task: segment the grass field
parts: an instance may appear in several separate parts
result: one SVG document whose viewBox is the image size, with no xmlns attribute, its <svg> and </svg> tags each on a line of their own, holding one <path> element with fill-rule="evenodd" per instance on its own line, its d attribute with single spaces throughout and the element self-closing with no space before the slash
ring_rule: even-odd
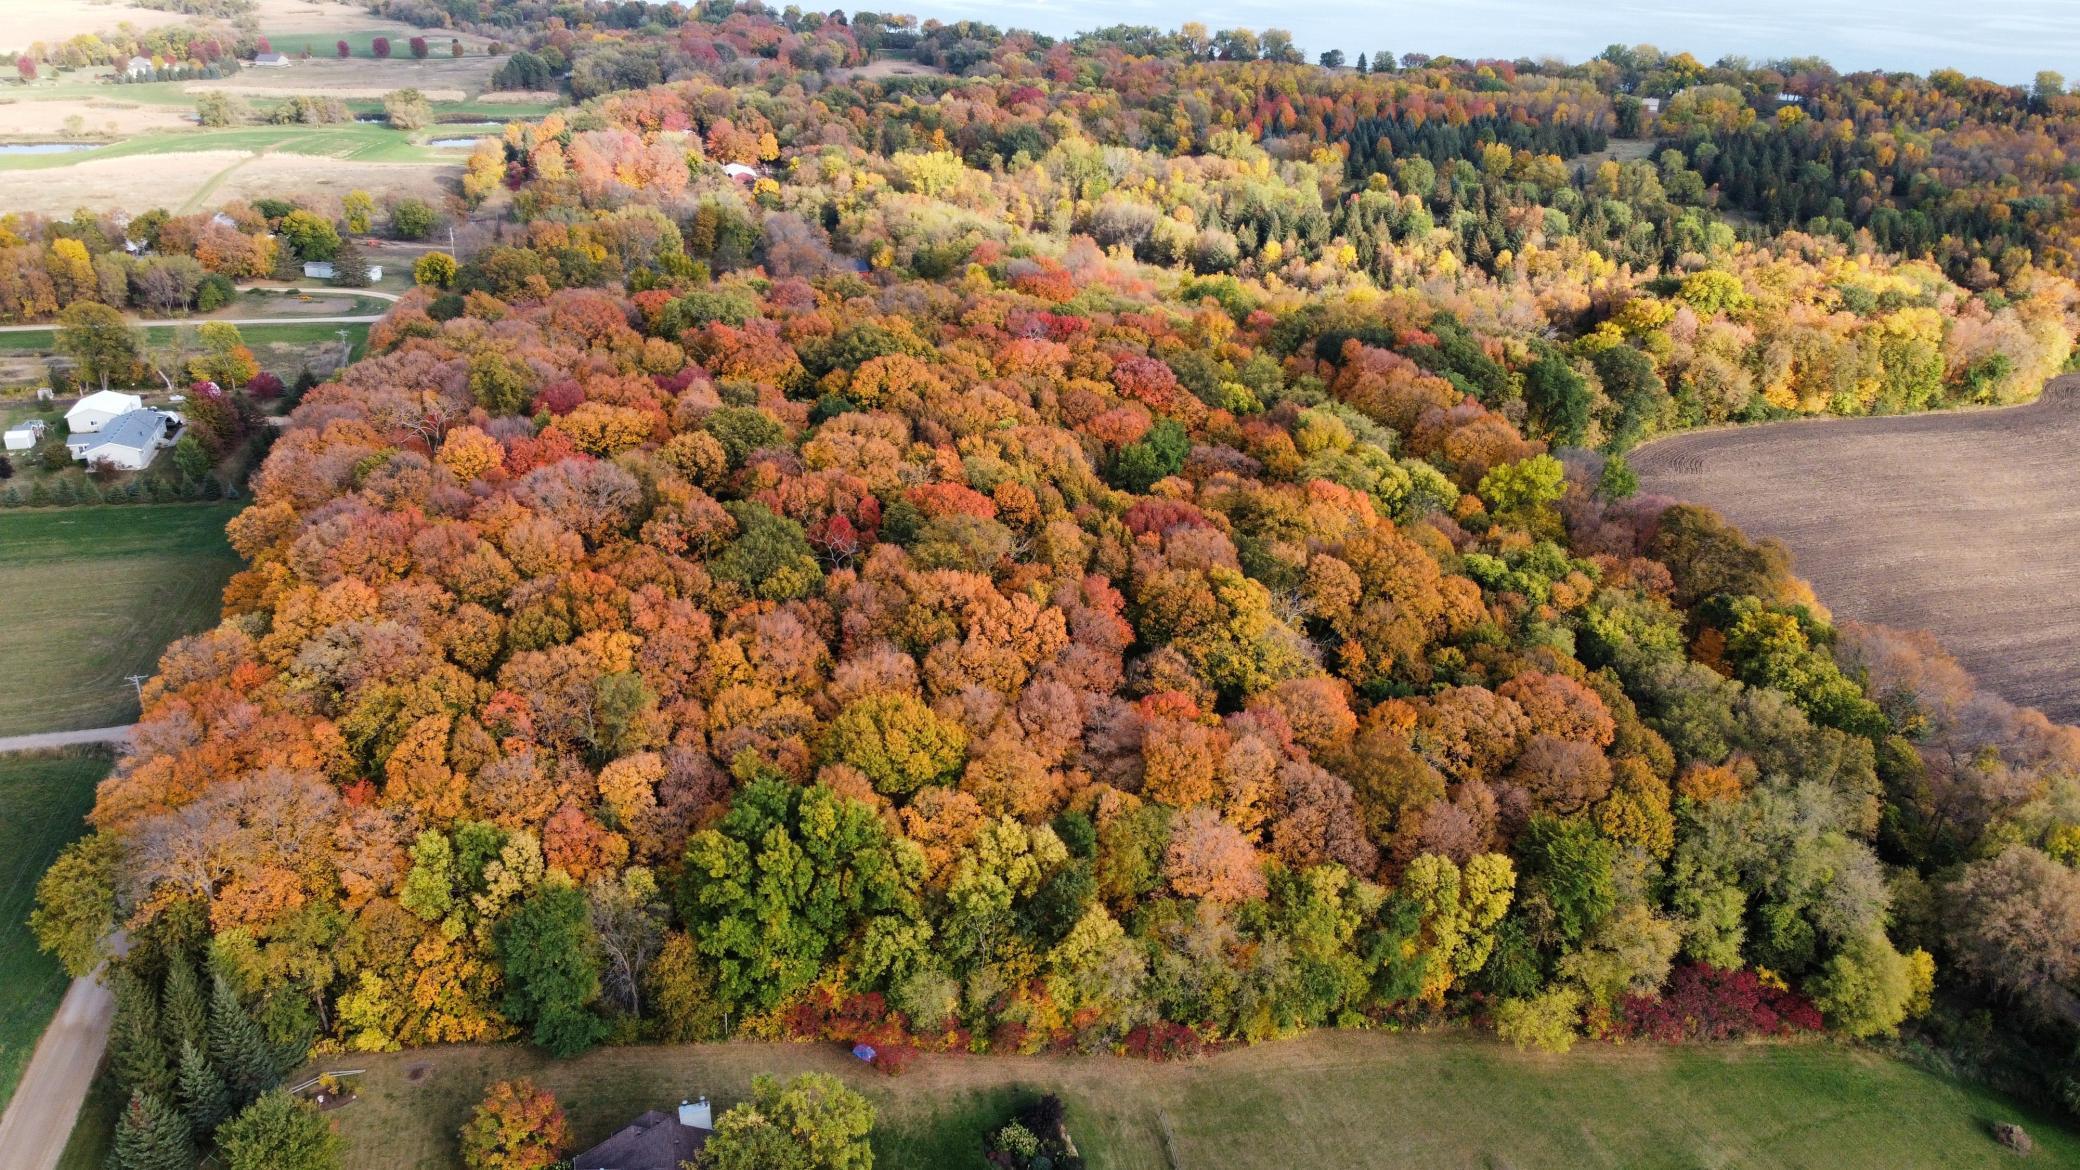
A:
<svg viewBox="0 0 2080 1170">
<path fill-rule="evenodd" d="M 328 157 L 361 162 L 423 162 L 435 159 L 435 152 L 414 142 L 413 135 L 381 124 L 351 122 L 327 125 L 249 126 L 143 135 L 84 151 L 50 155 L 10 156 L 0 160 L 0 170 L 52 170 L 100 160 L 214 151 L 267 152 Z"/>
<path fill-rule="evenodd" d="M 56 961 L 38 949 L 26 923 L 37 881 L 60 850 L 84 830 L 83 817 L 92 805 L 95 784 L 108 773 L 111 758 L 106 752 L 75 751 L 0 756 L 0 990 L 0 1083 L 0 1107 L 10 1098 L 38 1038 L 64 994 L 68 979 Z"/>
<path fill-rule="evenodd" d="M 1836 616 L 1931 632 L 1984 686 L 2014 702 L 2040 708 L 2057 720 L 2080 720 L 2080 677 L 2071 648 L 2080 636 L 2080 562 L 2067 554 L 2080 545 L 2080 479 L 2072 475 L 2072 454 L 2080 437 L 2080 375 L 2054 380 L 2039 401 L 2028 406 L 1883 418 L 1804 420 L 1681 435 L 1650 444 L 1630 458 L 1645 492 L 1711 505 L 1753 537 L 1777 537 L 1795 554 L 1797 569 Z"/>
<path fill-rule="evenodd" d="M 0 513 L 0 646 L 6 647 L 6 669 L 0 672 L 0 735 L 108 726 L 133 721 L 138 708 L 126 675 L 151 672 L 167 643 L 215 624 L 223 586 L 239 564 L 222 531 L 237 504 L 89 507 Z"/>
<path fill-rule="evenodd" d="M 338 345 L 340 329 L 347 329 L 358 353 L 370 326 L 366 323 L 289 322 L 285 323 L 240 326 L 240 335 L 247 345 L 257 351 L 263 346 L 309 346 Z M 0 352 L 46 353 L 54 349 L 54 330 L 40 329 L 0 332 Z M 170 340 L 175 329 L 188 326 L 153 326 L 144 330 L 149 344 L 160 345 Z M 365 307 L 358 303 L 347 311 L 336 315 L 385 312 L 389 305 L 374 298 L 356 298 L 367 302 Z M 242 307 L 242 311 L 275 313 L 279 306 L 265 305 L 254 307 Z M 197 318 L 195 325 L 205 323 L 209 318 Z"/>
<path fill-rule="evenodd" d="M 349 1143 L 348 1170 L 404 1170 L 452 1166 L 455 1133 L 490 1080 L 524 1073 L 559 1094 L 582 1145 L 597 1141 L 636 1113 L 705 1093 L 725 1107 L 744 1096 L 752 1075 L 834 1072 L 874 1099 L 881 1119 L 875 1150 L 878 1170 L 978 1167 L 981 1132 L 1001 1122 L 1022 1096 L 1053 1090 L 1068 1104 L 1072 1134 L 1095 1170 L 1424 1168 L 1660 1168 L 1811 1167 L 1827 1170 L 1996 1167 L 2013 1158 L 1987 1135 L 1992 1120 L 2022 1120 L 2038 1143 L 2038 1165 L 2080 1165 L 2080 1137 L 1980 1090 L 1866 1052 L 1827 1045 L 1665 1048 L 1582 1045 L 1567 1057 L 1526 1056 L 1484 1038 L 1325 1033 L 1176 1066 L 1107 1058 L 925 1058 L 894 1079 L 865 1069 L 835 1046 L 719 1045 L 601 1050 L 562 1064 L 517 1047 L 443 1049 L 341 1058 L 319 1068 L 366 1068 L 361 1099 L 335 1115 Z"/>
</svg>

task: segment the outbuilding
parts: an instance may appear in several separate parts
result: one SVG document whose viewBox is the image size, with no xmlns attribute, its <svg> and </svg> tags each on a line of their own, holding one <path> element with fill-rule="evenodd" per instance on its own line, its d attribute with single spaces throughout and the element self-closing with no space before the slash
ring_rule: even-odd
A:
<svg viewBox="0 0 2080 1170">
<path fill-rule="evenodd" d="M 33 449 L 42 439 L 47 430 L 47 423 L 39 418 L 20 423 L 8 428 L 5 433 L 5 449 L 9 451 L 24 451 Z"/>
<path fill-rule="evenodd" d="M 286 68 L 292 64 L 291 58 L 284 54 L 270 51 L 256 54 L 253 65 L 264 67 Z"/>
<path fill-rule="evenodd" d="M 696 1162 L 714 1128 L 712 1104 L 704 1097 L 697 1101 L 683 1101 L 674 1115 L 654 1110 L 645 1113 L 594 1147 L 575 1156 L 570 1163 L 575 1170 L 676 1170 L 683 1165 Z"/>
<path fill-rule="evenodd" d="M 138 395 L 105 390 L 89 394 L 79 399 L 66 413 L 66 421 L 69 432 L 74 435 L 97 433 L 116 419 L 142 409 L 143 401 Z"/>
</svg>

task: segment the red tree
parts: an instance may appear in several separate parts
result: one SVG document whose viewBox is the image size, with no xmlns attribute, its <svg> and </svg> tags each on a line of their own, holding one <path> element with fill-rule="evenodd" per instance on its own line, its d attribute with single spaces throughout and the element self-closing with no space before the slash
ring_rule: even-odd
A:
<svg viewBox="0 0 2080 1170">
<path fill-rule="evenodd" d="M 336 53 L 339 59 L 346 59 L 350 57 L 351 51 L 349 43 L 345 39 L 341 39 L 336 42 Z"/>
<path fill-rule="evenodd" d="M 427 40 L 422 36 L 413 36 L 408 43 L 412 56 L 416 59 L 423 60 L 428 57 L 429 47 Z"/>
<path fill-rule="evenodd" d="M 388 37 L 377 36 L 373 39 L 371 47 L 374 56 L 378 59 L 387 59 L 391 53 L 391 46 Z"/>
<path fill-rule="evenodd" d="M 24 81 L 34 81 L 38 75 L 38 65 L 35 59 L 27 54 L 22 54 L 17 58 L 16 67 L 20 78 Z"/>
</svg>

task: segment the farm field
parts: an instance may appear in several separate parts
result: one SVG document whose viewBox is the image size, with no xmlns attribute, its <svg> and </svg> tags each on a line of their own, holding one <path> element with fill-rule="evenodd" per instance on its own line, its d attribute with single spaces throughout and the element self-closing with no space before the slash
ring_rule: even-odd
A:
<svg viewBox="0 0 2080 1170">
<path fill-rule="evenodd" d="M 1462 1037 L 1329 1032 L 1175 1065 L 1106 1058 L 923 1057 L 901 1077 L 889 1078 L 858 1065 L 835 1046 L 737 1044 L 607 1049 L 559 1063 L 518 1047 L 453 1048 L 342 1058 L 319 1068 L 366 1068 L 361 1099 L 335 1115 L 348 1143 L 348 1170 L 451 1166 L 456 1132 L 490 1080 L 525 1074 L 559 1095 L 581 1145 L 597 1141 L 635 1113 L 706 1093 L 724 1108 L 745 1094 L 753 1075 L 832 1071 L 872 1098 L 880 1114 L 874 1163 L 883 1170 L 923 1170 L 979 1164 L 979 1134 L 1003 1121 L 1023 1094 L 1054 1091 L 1068 1104 L 1072 1134 L 1094 1170 L 1221 1166 L 1227 1170 L 1330 1170 L 1387 1165 L 1427 1168 L 1660 1167 L 1825 1167 L 1829 1170 L 2001 1166 L 2013 1157 L 1987 1136 L 1990 1121 L 2021 1120 L 2038 1142 L 2038 1161 L 2062 1166 L 2080 1161 L 2080 1138 L 1982 1091 L 1867 1052 L 1827 1045 L 1665 1048 L 1584 1044 L 1565 1057 L 1524 1056 L 1496 1042 Z"/>
<path fill-rule="evenodd" d="M 2080 564 L 2066 553 L 2080 544 L 2080 482 L 2071 473 L 2072 452 L 2080 436 L 2080 375 L 2052 381 L 2037 403 L 2012 408 L 1864 419 L 1802 420 L 1676 436 L 1641 448 L 1631 459 L 1644 492 L 1711 505 L 1753 537 L 1777 537 L 1796 555 L 1796 567 L 1836 616 L 1931 632 L 1983 685 L 2015 703 L 2034 706 L 2060 721 L 2080 720 L 2080 676 L 2071 649 L 2080 632 Z"/>
<path fill-rule="evenodd" d="M 0 676 L 0 735 L 106 726 L 133 721 L 138 709 L 127 675 L 152 672 L 167 643 L 215 624 L 224 584 L 239 565 L 222 529 L 238 504 L 188 505 L 93 506 L 0 514 L 0 644 L 9 647 L 7 669 Z"/>
<path fill-rule="evenodd" d="M 84 830 L 84 817 L 92 803 L 95 786 L 108 772 L 111 758 L 107 752 L 78 749 L 52 753 L 0 755 L 0 989 L 0 1082 L 0 1108 L 11 1096 L 37 1040 L 70 982 L 57 962 L 39 950 L 25 922 L 33 903 L 35 883 L 61 849 Z"/>
<path fill-rule="evenodd" d="M 114 154 L 40 170 L 0 167 L 0 207 L 64 217 L 81 207 L 99 211 L 159 207 L 182 214 L 229 201 L 288 195 L 342 195 L 354 189 L 435 199 L 462 170 L 463 154 L 428 150 L 393 135 L 388 141 L 353 136 L 350 127 L 248 128 L 209 133 L 237 136 L 205 149 L 202 133 L 140 138 L 109 147 Z M 398 161 L 426 157 L 426 162 Z"/>
</svg>

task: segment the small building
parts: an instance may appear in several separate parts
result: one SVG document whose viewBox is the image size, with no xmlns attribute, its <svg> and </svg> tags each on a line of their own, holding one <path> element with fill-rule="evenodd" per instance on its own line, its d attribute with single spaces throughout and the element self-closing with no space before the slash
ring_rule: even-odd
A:
<svg viewBox="0 0 2080 1170">
<path fill-rule="evenodd" d="M 96 432 L 68 436 L 66 444 L 74 459 L 91 465 L 105 463 L 122 470 L 137 471 L 148 467 L 160 449 L 166 446 L 170 419 L 159 411 L 139 409 L 115 419 Z"/>
<path fill-rule="evenodd" d="M 1661 111 L 1662 103 L 1662 99 L 1658 97 L 1650 97 L 1642 99 L 1642 105 L 1646 112 L 1658 115 Z"/>
<path fill-rule="evenodd" d="M 725 175 L 731 179 L 741 184 L 753 184 L 760 176 L 760 172 L 754 167 L 739 163 L 725 163 L 722 169 Z"/>
<path fill-rule="evenodd" d="M 141 56 L 133 56 L 127 63 L 124 69 L 125 75 L 132 78 L 149 77 L 157 70 L 152 58 Z"/>
<path fill-rule="evenodd" d="M 253 62 L 255 66 L 266 67 L 285 68 L 290 67 L 293 63 L 292 59 L 283 53 L 269 51 L 256 54 Z"/>
<path fill-rule="evenodd" d="M 5 433 L 5 451 L 24 451 L 33 449 L 42 439 L 47 430 L 47 423 L 39 418 L 19 423 L 7 429 Z"/>
<path fill-rule="evenodd" d="M 65 417 L 69 432 L 74 435 L 97 433 L 113 420 L 143 409 L 143 401 L 138 395 L 104 390 L 84 396 L 68 410 Z"/>
<path fill-rule="evenodd" d="M 682 1164 L 696 1162 L 713 1131 L 713 1110 L 705 1096 L 696 1102 L 683 1101 L 674 1114 L 653 1110 L 642 1115 L 598 1145 L 573 1157 L 572 1170 L 677 1170 Z"/>
<path fill-rule="evenodd" d="M 303 264 L 302 269 L 304 277 L 308 279 L 332 279 L 336 273 L 333 263 L 326 261 L 310 261 Z"/>
</svg>

